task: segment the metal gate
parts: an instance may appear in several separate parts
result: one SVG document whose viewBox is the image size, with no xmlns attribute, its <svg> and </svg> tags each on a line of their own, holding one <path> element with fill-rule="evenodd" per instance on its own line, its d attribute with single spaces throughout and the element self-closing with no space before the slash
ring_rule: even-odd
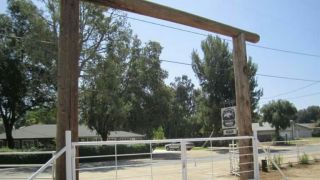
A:
<svg viewBox="0 0 320 180">
<path fill-rule="evenodd" d="M 235 145 L 239 140 L 251 140 L 254 153 L 249 155 L 253 156 L 254 162 L 248 162 L 254 164 L 254 169 L 250 171 L 254 173 L 254 179 L 259 179 L 258 151 L 254 137 L 248 136 L 226 137 L 204 138 L 176 139 L 154 140 L 111 141 L 72 142 L 71 141 L 71 131 L 66 131 L 66 146 L 54 156 L 48 162 L 29 178 L 30 180 L 35 178 L 39 174 L 52 162 L 65 152 L 66 154 L 66 168 L 67 180 L 75 180 L 78 172 L 80 179 L 133 179 L 181 179 L 185 180 L 190 179 L 214 179 L 215 177 L 234 176 L 235 173 L 229 163 L 233 163 L 236 167 L 236 161 L 231 162 L 229 152 L 230 149 L 229 144 Z M 94 148 L 103 146 L 111 152 L 103 154 L 92 154 L 85 156 L 76 156 L 76 148 L 89 147 Z M 106 159 L 99 163 L 80 163 L 80 167 L 76 167 L 76 161 L 88 160 L 89 159 Z M 138 145 L 144 146 L 144 151 L 125 153 L 126 149 Z M 192 146 L 201 144 L 210 141 L 209 147 L 202 148 Z M 167 151 L 164 147 L 164 146 L 179 147 L 172 151 L 169 147 Z M 99 178 L 95 173 L 98 171 L 104 175 Z M 238 170 L 238 175 L 247 172 L 242 172 Z M 239 148 L 248 148 L 246 147 L 236 147 Z"/>
</svg>

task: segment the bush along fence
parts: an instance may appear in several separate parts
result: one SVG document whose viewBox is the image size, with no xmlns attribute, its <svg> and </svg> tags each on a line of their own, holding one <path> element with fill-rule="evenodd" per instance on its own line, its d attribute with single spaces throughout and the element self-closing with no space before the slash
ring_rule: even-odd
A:
<svg viewBox="0 0 320 180">
<path fill-rule="evenodd" d="M 11 165 L 12 164 L 43 164 L 49 160 L 52 156 L 53 151 L 40 151 L 36 152 L 0 152 L 0 166 L 5 168 L 5 164 Z M 89 147 L 79 147 L 79 155 L 82 156 L 97 156 L 110 155 L 114 154 L 114 146 L 101 146 L 93 147 L 87 146 Z M 150 151 L 148 145 L 119 145 L 117 151 L 122 154 L 141 153 L 146 153 Z M 114 160 L 113 158 L 107 157 L 104 157 L 100 158 L 80 159 L 80 162 L 97 162 L 110 160 Z M 127 157 L 124 156 L 119 159 L 126 159 L 133 158 L 129 156 Z M 143 157 L 143 155 L 140 156 Z"/>
</svg>

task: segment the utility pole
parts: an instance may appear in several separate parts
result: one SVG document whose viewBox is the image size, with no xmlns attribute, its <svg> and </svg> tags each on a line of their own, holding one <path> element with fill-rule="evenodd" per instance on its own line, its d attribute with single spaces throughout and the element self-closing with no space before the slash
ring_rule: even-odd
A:
<svg viewBox="0 0 320 180">
<path fill-rule="evenodd" d="M 78 135 L 78 87 L 79 65 L 79 0 L 60 0 L 60 26 L 59 43 L 58 56 L 59 54 L 58 63 L 58 88 L 57 121 L 56 144 L 56 149 L 58 150 L 62 149 L 65 145 L 65 130 L 71 130 L 72 134 L 72 141 L 77 141 Z M 56 180 L 66 180 L 66 166 L 65 155 L 64 155 L 57 159 L 56 166 Z"/>
<path fill-rule="evenodd" d="M 245 33 L 239 33 L 239 35 L 233 38 L 233 60 L 235 81 L 236 99 L 236 104 L 239 134 L 241 136 L 252 136 L 252 127 L 251 108 L 249 90 L 249 83 L 248 76 L 249 70 L 247 64 L 246 48 L 245 39 Z M 253 179 L 254 177 L 253 155 L 252 142 L 251 140 L 239 140 L 240 168 L 241 173 L 240 178 L 242 180 Z"/>
</svg>

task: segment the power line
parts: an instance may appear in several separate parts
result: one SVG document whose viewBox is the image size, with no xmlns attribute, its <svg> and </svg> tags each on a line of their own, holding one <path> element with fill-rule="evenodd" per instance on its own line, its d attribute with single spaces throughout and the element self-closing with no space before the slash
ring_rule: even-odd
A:
<svg viewBox="0 0 320 180">
<path fill-rule="evenodd" d="M 260 99 L 270 99 L 284 95 L 290 94 L 306 88 L 314 85 L 320 82 L 319 80 L 314 80 L 298 78 L 283 76 L 270 75 L 266 74 L 260 74 L 258 73 L 255 75 L 260 76 L 274 78 L 284 79 L 289 80 L 303 81 L 308 82 L 314 82 L 308 85 L 294 90 L 283 93 L 270 97 Z M 183 65 L 192 66 L 192 64 L 191 63 L 187 63 L 176 61 L 161 59 L 160 60 L 160 61 L 170 63 L 178 64 Z M 314 93 L 296 97 L 286 98 L 284 99 L 297 99 L 312 96 L 320 94 L 320 92 L 316 92 L 318 93 Z M 11 38 L 22 39 L 25 37 L 12 36 L 9 36 L 4 34 L 0 34 L 1 35 Z M 36 41 L 48 44 L 54 44 L 54 42 L 40 40 L 36 40 Z"/>
<path fill-rule="evenodd" d="M 255 47 L 265 49 L 275 51 L 286 53 L 300 55 L 313 57 L 320 58 L 320 55 L 316 54 L 313 54 L 301 52 L 288 50 L 280 49 L 278 49 L 270 47 L 258 45 L 249 43 L 246 44 L 253 47 Z"/>
<path fill-rule="evenodd" d="M 123 15 L 121 15 L 113 13 L 113 15 L 120 17 L 124 17 L 129 19 L 142 22 L 155 25 L 167 28 L 176 30 L 185 32 L 193 34 L 207 37 L 209 35 L 207 34 L 193 31 L 180 28 L 167 25 L 154 22 L 141 19 L 131 17 Z M 231 41 L 232 40 L 221 38 L 222 39 L 227 41 Z M 111 14 L 110 12 L 109 14 Z"/>
<path fill-rule="evenodd" d="M 123 15 L 121 15 L 113 13 L 113 15 L 120 17 L 124 17 L 129 19 L 146 23 L 163 27 L 167 28 L 181 31 L 193 34 L 207 37 L 209 35 L 207 34 L 198 32 L 184 29 L 158 23 L 146 20 L 135 18 Z M 305 56 L 320 58 L 320 55 L 296 51 L 290 50 L 281 49 L 277 48 L 270 47 L 259 45 L 248 43 L 246 44 L 249 46 L 250 46 L 263 49 L 285 53 L 300 55 Z M 232 40 L 219 37 L 224 40 L 231 42 Z"/>
<path fill-rule="evenodd" d="M 192 66 L 192 64 L 188 63 L 181 62 L 177 61 L 168 60 L 160 59 L 160 61 L 170 63 L 178 64 L 183 65 Z"/>
<path fill-rule="evenodd" d="M 308 97 L 320 95 L 320 92 L 314 92 L 316 93 L 307 94 L 299 96 L 292 97 L 282 98 L 280 99 L 285 99 L 290 100 L 299 99 Z M 262 98 L 262 103 L 264 103 L 269 102 L 267 101 L 263 99 Z"/>
<path fill-rule="evenodd" d="M 274 78 L 290 80 L 301 81 L 308 82 L 312 82 L 316 84 L 316 83 L 320 83 L 320 80 L 317 80 L 305 79 L 292 77 L 284 76 L 271 75 L 265 74 L 256 73 L 257 76 L 267 77 Z M 183 65 L 191 66 L 193 65 L 189 63 L 185 63 L 183 62 L 170 60 L 160 59 L 160 61 L 170 63 L 178 64 Z"/>
<path fill-rule="evenodd" d="M 0 33 L 0 36 L 3 36 L 14 39 L 21 39 L 22 40 L 27 38 L 24 37 L 12 36 Z M 47 44 L 56 44 L 54 42 L 50 41 L 39 40 L 35 39 L 37 40 L 33 40 L 36 41 Z"/>
<path fill-rule="evenodd" d="M 313 80 L 309 79 L 297 78 L 293 77 L 281 76 L 273 75 L 263 74 L 257 73 L 256 75 L 262 76 L 265 77 L 275 78 L 284 79 L 290 80 L 301 81 L 310 82 L 314 82 L 319 83 L 320 81 L 320 80 Z"/>
<path fill-rule="evenodd" d="M 202 33 L 194 31 L 184 29 L 167 25 L 154 22 L 136 18 L 131 17 L 124 15 L 113 13 L 113 15 L 120 17 L 128 18 L 129 19 L 146 23 L 163 27 L 176 30 L 193 34 L 207 37 L 209 34 Z M 290 50 L 281 49 L 277 48 L 270 47 L 259 45 L 254 44 L 250 43 L 247 43 L 248 46 L 250 46 L 263 49 L 285 53 L 300 55 L 304 56 L 308 56 L 313 57 L 320 58 L 320 55 L 296 51 Z M 226 41 L 232 42 L 232 40 L 219 37 L 222 39 Z M 54 42 L 45 41 L 41 41 L 41 42 L 46 43 L 51 43 L 53 44 Z M 10 37 L 13 38 L 21 38 L 19 37 Z M 110 14 L 112 13 L 108 12 L 106 12 Z"/>
<path fill-rule="evenodd" d="M 306 79 L 290 77 L 282 76 L 273 75 L 263 74 L 257 73 L 256 75 L 258 76 L 267 77 L 283 79 L 292 80 L 300 81 L 311 82 L 316 82 L 316 83 L 320 82 L 320 80 L 316 80 Z M 188 63 L 186 63 L 178 61 L 174 61 L 170 60 L 160 59 L 160 61 L 170 63 L 178 64 L 183 65 L 192 66 L 192 64 Z M 4 34 L 0 34 L 0 35 L 5 36 L 9 38 L 24 39 L 24 37 L 13 36 L 9 36 Z M 34 40 L 43 43 L 50 44 L 54 44 L 54 42 L 48 41 L 38 40 Z"/>
<path fill-rule="evenodd" d="M 320 83 L 320 80 L 316 80 L 304 79 L 291 77 L 283 76 L 270 75 L 264 74 L 258 74 L 258 73 L 255 75 L 260 76 L 274 78 L 284 79 L 289 80 L 301 81 L 308 82 L 312 82 L 312 83 L 302 87 L 286 92 L 275 95 L 270 97 L 262 98 L 260 99 L 264 100 L 269 99 L 273 99 L 277 97 L 293 93 L 304 89 L 315 85 L 319 83 Z M 176 61 L 160 59 L 160 61 L 165 62 L 177 64 L 190 66 L 193 64 L 187 63 Z M 316 95 L 319 93 L 315 93 L 310 95 L 301 96 L 293 98 L 291 99 L 306 97 L 314 95 Z"/>
<path fill-rule="evenodd" d="M 285 98 L 288 99 L 298 99 L 312 96 L 320 95 L 320 92 L 316 92 L 314 93 L 308 94 L 300 96 Z"/>
<path fill-rule="evenodd" d="M 256 75 L 258 76 L 267 77 L 283 79 L 292 80 L 300 81 L 313 82 L 318 82 L 316 83 L 320 82 L 320 80 L 318 80 L 304 79 L 291 77 L 281 76 L 274 75 L 262 74 L 257 73 Z M 192 66 L 192 64 L 188 63 L 186 63 L 178 61 L 174 61 L 170 60 L 160 59 L 160 61 L 170 63 L 178 64 L 183 65 Z M 9 38 L 24 39 L 24 37 L 13 36 L 9 36 L 4 34 L 0 34 L 0 35 L 5 36 Z M 48 41 L 38 40 L 34 40 L 42 43 L 50 44 L 54 44 L 54 42 Z"/>
<path fill-rule="evenodd" d="M 261 98 L 262 99 L 273 99 L 280 96 L 287 95 L 293 93 L 294 93 L 303 89 L 310 87 L 319 83 L 320 82 L 314 82 L 312 83 L 307 85 L 293 90 L 282 93 L 269 97 Z"/>
</svg>

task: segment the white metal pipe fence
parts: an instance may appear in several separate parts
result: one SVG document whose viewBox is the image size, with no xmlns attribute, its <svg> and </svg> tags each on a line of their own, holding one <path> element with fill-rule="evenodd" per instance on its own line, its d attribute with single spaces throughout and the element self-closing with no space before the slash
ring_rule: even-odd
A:
<svg viewBox="0 0 320 180">
<path fill-rule="evenodd" d="M 212 179 L 222 176 L 229 176 L 240 175 L 243 173 L 254 173 L 254 179 L 259 179 L 258 147 L 254 137 L 247 136 L 229 137 L 199 138 L 177 139 L 151 140 L 119 141 L 103 141 L 81 142 L 71 142 L 71 131 L 66 131 L 66 146 L 58 152 L 54 154 L 52 158 L 38 170 L 27 179 L 30 180 L 35 179 L 59 157 L 66 152 L 66 174 L 67 180 L 76 180 L 76 174 L 79 173 L 79 179 L 93 179 L 122 179 L 133 178 L 164 179 L 167 177 L 176 177 L 173 179 Z M 84 156 L 77 157 L 76 148 L 91 147 L 91 148 L 106 147 L 114 150 L 106 152 L 100 152 L 100 154 L 91 154 Z M 244 148 L 249 148 L 253 150 L 253 154 L 232 154 L 233 158 L 238 159 L 242 156 L 252 156 L 253 162 L 246 162 L 241 164 L 237 161 L 232 162 L 230 153 L 234 152 L 235 148 L 238 150 Z M 238 169 L 236 173 L 231 173 L 231 167 L 243 165 L 244 164 L 253 164 L 253 169 L 248 171 L 241 171 Z M 244 147 L 235 146 L 240 140 L 247 140 L 252 141 L 252 146 L 242 146 Z M 126 152 L 132 146 L 143 145 L 143 151 L 135 152 L 136 151 Z M 177 147 L 176 151 L 166 151 L 162 146 L 172 144 Z M 210 142 L 209 147 L 200 147 L 203 142 Z M 234 144 L 233 151 L 230 151 L 229 144 Z M 94 174 L 97 171 L 104 176 L 97 176 Z M 76 167 L 76 161 L 80 161 L 80 167 Z M 200 145 L 198 147 L 190 147 L 190 144 Z M 81 162 L 90 160 L 94 162 Z M 148 170 L 142 171 L 143 168 Z"/>
<path fill-rule="evenodd" d="M 28 163 L 27 165 L 26 163 L 12 164 L 14 163 L 8 164 L 0 162 L 0 167 L 2 171 L 4 170 L 15 169 L 15 170 L 23 168 L 32 168 L 41 167 L 46 164 L 32 164 Z M 55 153 L 55 151 L 35 151 L 33 152 L 0 152 L 0 156 L 4 157 L 5 156 L 15 156 L 32 155 L 43 155 L 47 154 L 52 156 L 53 157 Z M 51 168 L 51 177 L 46 177 L 36 178 L 39 179 L 54 179 L 55 171 L 55 167 L 53 164 L 49 164 L 49 165 Z M 10 177 L 4 176 L 6 177 L 0 176 L 0 180 L 3 179 L 27 179 L 27 177 Z"/>
<path fill-rule="evenodd" d="M 261 142 L 259 143 L 261 148 L 265 150 L 266 154 L 265 159 L 268 159 L 270 163 L 272 158 L 273 160 L 275 156 L 279 156 L 282 162 L 277 163 L 281 165 L 286 165 L 294 163 L 295 164 L 304 163 L 302 162 L 301 161 L 303 156 L 308 156 L 308 160 L 311 162 L 312 161 L 318 161 L 320 158 L 320 151 L 319 153 L 320 146 L 320 142 L 316 143 L 315 143 L 310 140 L 292 140 L 288 141 L 281 141 Z"/>
<path fill-rule="evenodd" d="M 258 153 L 257 147 L 253 137 L 247 136 L 240 136 L 236 137 L 201 138 L 177 139 L 153 140 L 120 141 L 104 141 L 82 142 L 72 142 L 71 149 L 66 151 L 73 151 L 77 148 L 82 147 L 90 147 L 113 146 L 114 150 L 113 154 L 94 155 L 77 157 L 75 156 L 71 158 L 73 163 L 77 159 L 81 160 L 86 159 L 90 159 L 109 158 L 109 162 L 113 157 L 113 162 L 106 165 L 100 165 L 92 167 L 83 167 L 75 168 L 73 165 L 73 174 L 77 174 L 74 172 L 79 172 L 81 177 L 81 173 L 85 173 L 91 171 L 99 170 L 100 173 L 104 171 L 111 175 L 110 171 L 114 171 L 114 176 L 109 179 L 123 179 L 136 177 L 148 177 L 152 179 L 159 176 L 166 176 L 170 174 L 174 174 L 184 180 L 191 179 L 194 170 L 195 170 L 194 166 L 199 166 L 200 163 L 211 162 L 211 170 L 209 173 L 209 168 L 205 169 L 198 169 L 196 170 L 206 171 L 213 179 L 215 173 L 213 168 L 215 161 L 224 160 L 227 162 L 227 168 L 230 161 L 229 155 L 222 155 L 215 153 L 215 150 L 229 150 L 229 144 L 227 144 L 223 147 L 216 148 L 213 146 L 213 142 L 221 142 L 236 143 L 240 140 L 251 140 L 253 146 L 243 147 L 236 147 L 239 148 L 253 148 L 253 154 L 246 154 L 236 155 L 238 159 L 241 156 L 252 156 L 254 160 L 246 163 L 254 164 L 254 169 L 249 171 L 237 172 L 237 174 L 254 172 L 255 179 L 259 179 L 259 168 L 257 156 L 254 153 Z M 179 159 L 163 160 L 157 160 L 155 156 L 167 155 L 171 153 L 166 151 L 159 152 L 155 152 L 153 147 L 165 144 L 178 144 L 179 147 L 177 153 L 179 155 Z M 198 158 L 192 156 L 192 150 L 188 152 L 187 145 L 190 143 L 196 143 L 205 142 L 210 141 L 210 147 L 206 148 L 206 152 L 214 152 L 205 157 Z M 142 144 L 149 147 L 149 151 L 141 153 L 142 152 L 123 153 L 119 152 L 119 147 L 124 145 L 128 147 L 134 145 L 140 145 Z M 150 168 L 149 173 L 142 174 L 134 176 L 126 176 L 120 175 L 120 171 L 127 170 L 131 168 L 134 169 L 140 167 L 146 167 L 147 165 Z M 161 173 L 155 171 L 160 167 L 166 170 L 165 166 L 176 165 L 180 165 L 180 168 L 175 170 L 175 172 L 171 172 L 165 171 Z M 129 161 L 123 161 L 122 158 L 129 159 L 135 158 L 136 159 L 142 158 L 142 155 L 144 159 L 142 163 L 136 163 L 130 164 Z M 218 170 L 230 176 L 230 170 Z M 106 176 L 102 179 L 106 179 Z"/>
</svg>

